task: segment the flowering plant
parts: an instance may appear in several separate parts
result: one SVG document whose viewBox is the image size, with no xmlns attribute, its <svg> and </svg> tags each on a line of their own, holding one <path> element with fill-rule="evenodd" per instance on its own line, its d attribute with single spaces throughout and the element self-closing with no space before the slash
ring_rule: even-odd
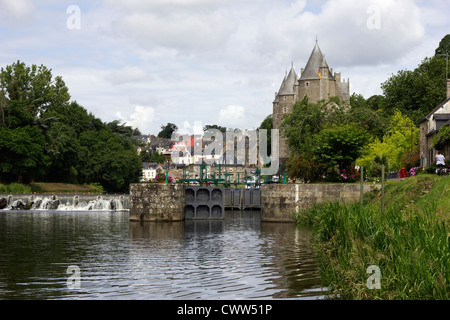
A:
<svg viewBox="0 0 450 320">
<path fill-rule="evenodd" d="M 422 171 L 422 167 L 413 167 L 409 170 L 410 176 L 416 176 L 414 175 L 418 174 Z"/>
<path fill-rule="evenodd" d="M 358 181 L 361 177 L 359 170 L 357 170 L 353 165 L 350 169 L 348 165 L 347 167 L 341 170 L 340 171 L 340 180 L 344 182 L 354 182 Z"/>
<path fill-rule="evenodd" d="M 158 174 L 157 176 L 156 174 L 155 180 L 158 182 L 165 182 L 166 180 L 166 175 L 164 174 Z M 172 177 L 168 176 L 167 180 L 170 184 L 171 183 L 175 182 L 173 177 L 172 179 Z"/>
</svg>

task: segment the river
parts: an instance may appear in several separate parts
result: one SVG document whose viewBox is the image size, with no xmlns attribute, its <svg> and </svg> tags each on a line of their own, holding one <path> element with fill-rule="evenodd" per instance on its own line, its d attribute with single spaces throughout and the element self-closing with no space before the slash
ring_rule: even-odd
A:
<svg viewBox="0 0 450 320">
<path fill-rule="evenodd" d="M 226 211 L 226 220 L 214 221 L 189 221 L 172 223 L 130 222 L 128 211 L 76 211 L 44 210 L 18 211 L 0 210 L 0 299 L 6 300 L 21 299 L 43 300 L 58 299 L 127 299 L 131 300 L 154 299 L 319 299 L 327 292 L 321 288 L 317 272 L 317 261 L 310 246 L 311 230 L 287 223 L 261 223 L 259 211 Z"/>
</svg>

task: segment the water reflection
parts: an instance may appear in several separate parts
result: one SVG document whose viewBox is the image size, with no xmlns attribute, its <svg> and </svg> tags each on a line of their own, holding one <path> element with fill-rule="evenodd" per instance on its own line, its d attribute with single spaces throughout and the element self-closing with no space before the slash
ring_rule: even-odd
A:
<svg viewBox="0 0 450 320">
<path fill-rule="evenodd" d="M 226 212 L 226 219 L 217 221 L 191 221 L 172 223 L 128 222 L 128 213 L 122 212 L 0 212 L 0 299 L 64 299 L 68 298 L 89 299 L 205 299 L 300 298 L 318 298 L 322 295 L 316 270 L 317 265 L 309 245 L 310 231 L 291 224 L 260 223 L 259 212 Z M 77 290 L 68 290 L 66 269 L 70 265 L 78 265 L 81 270 L 81 288 Z"/>
</svg>

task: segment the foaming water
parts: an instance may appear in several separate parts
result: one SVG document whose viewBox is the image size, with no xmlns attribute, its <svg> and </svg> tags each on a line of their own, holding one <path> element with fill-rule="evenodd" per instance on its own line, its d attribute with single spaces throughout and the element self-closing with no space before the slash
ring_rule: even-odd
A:
<svg viewBox="0 0 450 320">
<path fill-rule="evenodd" d="M 291 224 L 261 223 L 259 212 L 226 212 L 226 219 L 222 221 L 191 221 L 172 223 L 128 222 L 128 212 L 88 211 L 51 211 L 5 211 L 0 213 L 0 299 L 208 299 L 257 299 L 280 298 L 313 299 L 322 298 L 326 293 L 320 286 L 317 271 L 317 263 L 309 243 L 310 231 Z M 80 270 L 80 289 L 71 289 L 67 286 L 69 266 L 78 266 Z"/>
</svg>

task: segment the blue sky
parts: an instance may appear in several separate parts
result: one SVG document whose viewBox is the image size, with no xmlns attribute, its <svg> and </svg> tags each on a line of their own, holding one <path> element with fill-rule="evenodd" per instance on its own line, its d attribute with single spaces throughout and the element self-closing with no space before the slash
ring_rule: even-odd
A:
<svg viewBox="0 0 450 320">
<path fill-rule="evenodd" d="M 450 6 L 446 0 L 423 1 L 415 0 L 325 0 L 319 1 L 297 0 L 127 0 L 68 1 L 54 0 L 0 0 L 0 67 L 20 60 L 28 64 L 42 64 L 52 69 L 54 75 L 62 76 L 69 88 L 72 98 L 104 121 L 120 120 L 140 129 L 144 133 L 158 133 L 161 125 L 171 122 L 176 123 L 180 128 L 193 126 L 195 122 L 245 129 L 255 129 L 266 116 L 272 112 L 272 102 L 286 72 L 293 63 L 297 73 L 304 67 L 314 46 L 316 36 L 329 65 L 345 79 L 350 78 L 351 92 L 359 93 L 366 97 L 381 93 L 380 84 L 401 69 L 413 69 L 426 57 L 432 56 L 441 39 L 450 31 Z M 67 10 L 72 4 L 80 8 L 79 29 L 69 29 L 67 21 L 73 17 Z"/>
</svg>

